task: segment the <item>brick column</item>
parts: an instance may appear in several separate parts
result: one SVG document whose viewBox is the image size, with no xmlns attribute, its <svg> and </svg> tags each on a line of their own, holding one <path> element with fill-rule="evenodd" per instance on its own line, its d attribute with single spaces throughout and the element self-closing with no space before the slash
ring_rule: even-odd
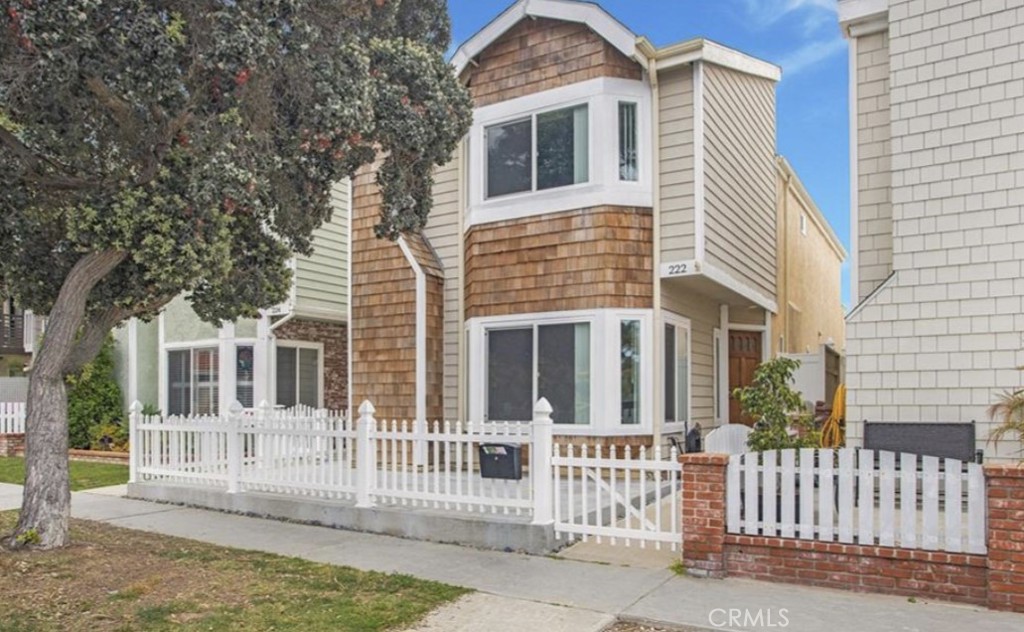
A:
<svg viewBox="0 0 1024 632">
<path fill-rule="evenodd" d="M 697 576 L 721 578 L 725 576 L 724 544 L 726 520 L 726 472 L 729 455 L 719 454 L 696 453 L 679 456 L 682 467 L 681 481 L 682 539 L 682 561 L 688 573 Z"/>
<path fill-rule="evenodd" d="M 988 606 L 993 609 L 1024 612 L 1024 467 L 1013 465 L 987 465 L 985 469 L 988 504 Z"/>
<path fill-rule="evenodd" d="M 0 434 L 0 457 L 9 457 L 18 456 L 24 453 L 25 443 L 25 435 L 22 433 L 18 434 Z"/>
</svg>

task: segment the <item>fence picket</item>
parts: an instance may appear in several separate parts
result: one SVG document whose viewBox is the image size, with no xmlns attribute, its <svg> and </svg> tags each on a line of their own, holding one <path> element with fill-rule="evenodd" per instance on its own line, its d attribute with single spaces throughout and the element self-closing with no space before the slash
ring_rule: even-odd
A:
<svg viewBox="0 0 1024 632">
<path fill-rule="evenodd" d="M 782 537 L 794 537 L 796 532 L 796 524 L 795 505 L 797 496 L 795 462 L 795 451 L 791 449 L 781 450 L 781 506 L 780 527 Z M 802 497 L 807 495 L 807 489 L 804 487 Z"/>
<path fill-rule="evenodd" d="M 922 524 L 922 531 L 921 546 L 927 550 L 938 550 L 939 539 L 938 535 L 939 491 L 939 458 L 926 455 L 923 459 L 922 487 L 923 491 Z"/>
<path fill-rule="evenodd" d="M 874 544 L 874 506 L 875 484 L 874 452 L 870 450 L 859 450 L 858 455 L 858 464 L 857 479 L 858 483 L 857 530 L 857 542 L 861 544 Z"/>
<path fill-rule="evenodd" d="M 882 546 L 895 546 L 895 489 L 894 484 L 895 470 L 895 453 L 888 451 L 881 451 L 879 455 L 879 528 L 878 543 Z"/>
<path fill-rule="evenodd" d="M 902 453 L 900 459 L 900 546 L 906 548 L 916 548 L 917 540 L 917 456 L 909 453 Z"/>
<path fill-rule="evenodd" d="M 844 448 L 839 450 L 838 514 L 839 528 L 839 542 L 846 543 L 853 543 L 854 539 L 853 531 L 854 489 L 854 449 Z"/>
<path fill-rule="evenodd" d="M 744 477 L 744 485 L 743 489 L 744 499 L 744 531 L 749 534 L 757 534 L 759 525 L 758 504 L 759 499 L 758 468 L 759 453 L 747 453 L 743 455 Z"/>
<path fill-rule="evenodd" d="M 777 509 L 778 505 L 777 482 L 777 458 L 778 452 L 774 450 L 762 452 L 762 479 L 763 493 L 761 506 L 763 514 L 762 523 L 762 534 L 774 537 L 777 533 Z"/>
<path fill-rule="evenodd" d="M 944 460 L 945 478 L 945 485 L 944 494 L 945 504 L 944 508 L 945 520 L 945 542 L 943 550 L 951 552 L 962 552 L 962 461 L 948 458 Z"/>
<path fill-rule="evenodd" d="M 740 475 L 743 456 L 742 454 L 731 454 L 729 458 L 727 469 L 727 483 L 726 487 L 727 503 L 727 530 L 732 533 L 741 533 L 741 479 Z"/>
<path fill-rule="evenodd" d="M 818 452 L 819 478 L 818 484 L 819 490 L 818 517 L 818 538 L 824 541 L 832 543 L 834 536 L 834 521 L 835 483 L 834 474 L 835 454 L 832 449 L 823 449 Z M 813 517 L 809 531 L 805 533 L 802 520 L 801 537 L 807 539 L 814 539 Z M 808 511 L 813 512 L 813 501 L 809 504 Z M 807 459 L 813 462 L 813 458 Z"/>
<path fill-rule="evenodd" d="M 968 542 L 966 552 L 971 553 L 985 553 L 986 549 L 985 498 L 985 483 L 982 465 L 974 463 L 967 463 L 968 491 L 967 513 L 968 521 Z"/>
</svg>

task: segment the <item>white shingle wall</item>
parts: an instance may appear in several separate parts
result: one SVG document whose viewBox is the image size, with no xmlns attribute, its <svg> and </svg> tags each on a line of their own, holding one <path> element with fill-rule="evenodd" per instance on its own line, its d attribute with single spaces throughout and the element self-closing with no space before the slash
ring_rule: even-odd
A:
<svg viewBox="0 0 1024 632">
<path fill-rule="evenodd" d="M 890 198 L 889 63 L 888 38 L 887 33 L 877 33 L 859 38 L 857 45 L 857 93 L 859 218 L 858 263 L 859 276 L 856 300 L 860 300 L 880 284 L 892 271 L 892 208 Z"/>
<path fill-rule="evenodd" d="M 889 24 L 891 136 L 892 264 L 897 276 L 848 322 L 848 418 L 892 421 L 978 421 L 978 446 L 992 456 L 1011 456 L 1018 446 L 1008 442 L 996 447 L 986 441 L 991 427 L 985 412 L 999 391 L 1021 386 L 1024 376 L 1016 367 L 1023 365 L 1024 227 L 1021 208 L 1024 193 L 1024 0 L 890 0 Z M 856 446 L 861 435 L 860 423 L 850 425 L 850 441 Z M 860 196 L 872 191 L 861 178 Z"/>
</svg>

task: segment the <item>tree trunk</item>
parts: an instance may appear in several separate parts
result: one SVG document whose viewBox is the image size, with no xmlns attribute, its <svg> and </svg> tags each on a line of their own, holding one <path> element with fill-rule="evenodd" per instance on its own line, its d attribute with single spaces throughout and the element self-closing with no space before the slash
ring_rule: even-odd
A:
<svg viewBox="0 0 1024 632">
<path fill-rule="evenodd" d="M 69 360 L 83 322 L 89 295 L 93 288 L 125 258 L 123 253 L 107 251 L 90 253 L 79 260 L 66 277 L 48 318 L 46 334 L 32 364 L 29 379 L 29 393 L 26 426 L 26 476 L 22 507 L 15 533 L 4 542 L 11 547 L 55 548 L 67 545 L 70 514 L 70 491 L 68 461 L 68 426 L 65 376 Z"/>
<path fill-rule="evenodd" d="M 66 390 L 63 374 L 46 375 L 34 370 L 30 375 L 28 405 L 26 424 L 26 477 L 22 509 L 12 543 L 16 546 L 32 546 L 46 549 L 62 547 L 68 544 L 68 526 L 70 515 L 70 497 L 68 451 L 68 424 Z"/>
</svg>

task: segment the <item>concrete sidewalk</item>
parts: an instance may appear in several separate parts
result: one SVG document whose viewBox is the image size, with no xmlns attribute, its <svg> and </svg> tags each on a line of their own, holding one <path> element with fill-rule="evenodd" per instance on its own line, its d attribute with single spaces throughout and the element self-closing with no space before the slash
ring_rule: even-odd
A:
<svg viewBox="0 0 1024 632">
<path fill-rule="evenodd" d="M 676 576 L 666 569 L 627 567 L 487 551 L 302 525 L 120 498 L 118 489 L 73 493 L 72 509 L 74 517 L 244 549 L 252 549 L 367 570 L 397 572 L 472 588 L 484 593 L 437 612 L 424 625 L 423 630 L 530 630 L 540 632 L 600 630 L 618 616 L 710 629 L 753 631 L 783 628 L 795 632 L 927 631 L 932 632 L 996 632 L 1024 628 L 1024 617 L 972 607 L 923 602 L 911 603 L 907 599 L 742 580 L 702 580 Z M 20 487 L 0 484 L 0 510 L 15 508 L 20 504 Z M 761 625 L 729 624 L 729 609 L 741 609 L 761 618 Z"/>
</svg>

